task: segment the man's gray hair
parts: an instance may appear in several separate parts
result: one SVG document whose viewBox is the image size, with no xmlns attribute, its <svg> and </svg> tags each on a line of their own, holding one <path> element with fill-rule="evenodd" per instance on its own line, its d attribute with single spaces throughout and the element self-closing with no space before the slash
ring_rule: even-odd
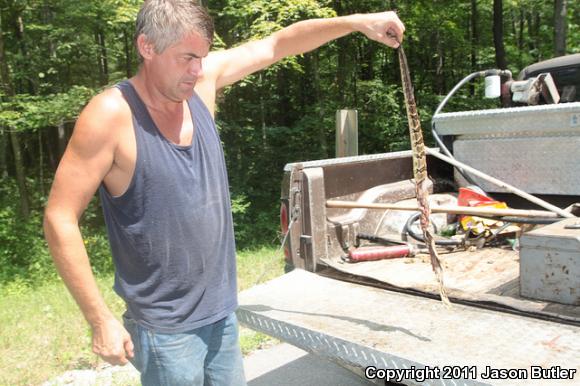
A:
<svg viewBox="0 0 580 386">
<path fill-rule="evenodd" d="M 140 34 L 144 34 L 148 41 L 153 44 L 156 53 L 162 53 L 165 49 L 179 41 L 183 37 L 192 32 L 196 32 L 210 44 L 213 42 L 214 26 L 213 21 L 204 7 L 194 0 L 145 0 L 137 16 L 135 40 Z M 140 53 L 139 55 L 140 60 L 142 60 Z"/>
</svg>

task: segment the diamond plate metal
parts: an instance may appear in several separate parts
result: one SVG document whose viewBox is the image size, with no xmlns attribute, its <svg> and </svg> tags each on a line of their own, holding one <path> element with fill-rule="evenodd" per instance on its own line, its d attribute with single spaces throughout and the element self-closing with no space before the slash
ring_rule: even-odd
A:
<svg viewBox="0 0 580 386">
<path fill-rule="evenodd" d="M 362 375 L 363 369 L 371 365 L 379 369 L 420 369 L 426 366 L 416 362 L 383 352 L 319 332 L 314 331 L 255 313 L 241 307 L 236 313 L 239 322 L 252 329 L 280 339 L 304 350 L 325 358 L 350 370 L 355 369 L 357 374 Z M 457 379 L 453 380 L 435 379 L 422 382 L 417 382 L 410 380 L 405 380 L 405 384 L 412 385 L 454 386 L 469 385 L 490 385 L 473 380 Z"/>
<path fill-rule="evenodd" d="M 572 131 L 578 134 L 580 129 L 580 102 L 553 105 L 530 106 L 498 109 L 481 110 L 447 113 L 441 113 L 433 117 L 433 121 L 439 134 L 444 135 L 500 134 L 513 133 L 527 133 L 531 135 Z"/>
<path fill-rule="evenodd" d="M 439 135 L 456 135 L 453 147 L 454 155 L 458 160 L 483 172 L 530 193 L 541 194 L 580 195 L 580 118 L 580 102 L 565 104 L 524 107 L 439 114 L 432 119 Z M 505 192 L 507 190 L 475 177 L 475 181 L 487 192 Z M 466 183 L 457 172 L 456 178 L 461 184 Z"/>
<path fill-rule="evenodd" d="M 295 271 L 266 283 L 244 291 L 240 295 L 240 307 L 237 312 L 240 322 L 254 329 L 274 336 L 346 367 L 364 368 L 373 365 L 378 368 L 391 369 L 455 366 L 476 366 L 480 376 L 487 365 L 497 369 L 530 369 L 530 365 L 546 368 L 553 366 L 576 370 L 575 379 L 562 383 L 573 384 L 580 379 L 580 327 L 550 322 L 454 304 L 452 309 L 446 309 L 440 302 L 416 296 L 402 294 L 335 280 L 300 270 Z M 429 384 L 447 385 L 482 384 L 480 383 L 534 385 L 561 384 L 561 380 L 549 383 L 545 380 L 487 380 L 479 379 L 431 379 Z M 405 380 L 404 384 L 420 384 L 411 380 Z"/>
<path fill-rule="evenodd" d="M 455 140 L 453 147 L 455 156 L 458 160 L 483 172 L 529 193 L 538 194 L 580 195 L 580 130 L 578 135 L 572 134 L 518 137 L 498 136 L 461 136 Z M 473 177 L 476 183 L 488 192 L 508 192 L 504 189 L 477 177 Z M 455 179 L 465 184 L 459 173 L 455 172 Z"/>
</svg>

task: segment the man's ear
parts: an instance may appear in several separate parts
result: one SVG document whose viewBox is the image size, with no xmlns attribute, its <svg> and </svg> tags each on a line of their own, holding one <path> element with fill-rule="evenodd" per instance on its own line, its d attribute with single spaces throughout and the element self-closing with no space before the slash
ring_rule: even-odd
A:
<svg viewBox="0 0 580 386">
<path fill-rule="evenodd" d="M 155 53 L 155 50 L 153 45 L 147 38 L 144 34 L 140 34 L 137 39 L 137 47 L 141 56 L 145 59 L 151 59 Z"/>
</svg>

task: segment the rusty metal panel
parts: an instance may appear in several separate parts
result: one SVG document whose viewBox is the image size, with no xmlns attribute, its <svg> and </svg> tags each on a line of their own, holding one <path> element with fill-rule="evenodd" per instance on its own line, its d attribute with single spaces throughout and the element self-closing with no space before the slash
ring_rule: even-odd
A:
<svg viewBox="0 0 580 386">
<path fill-rule="evenodd" d="M 322 168 L 309 168 L 303 170 L 302 194 L 303 205 L 301 245 L 301 252 L 305 261 L 305 268 L 310 271 L 315 271 L 318 260 L 327 256 L 326 227 L 326 204 L 324 178 L 324 172 Z"/>
<path fill-rule="evenodd" d="M 492 304 L 502 309 L 517 310 L 527 315 L 560 319 L 580 324 L 580 306 L 572 304 L 559 304 L 550 299 L 541 301 L 522 297 L 520 293 L 520 264 L 518 252 L 507 247 L 488 247 L 472 250 L 464 250 L 460 248 L 451 253 L 442 253 L 440 257 L 444 272 L 446 289 L 450 298 L 482 304 Z M 419 254 L 413 258 L 389 259 L 359 263 L 351 263 L 341 260 L 339 252 L 333 246 L 337 244 L 333 237 L 328 258 L 321 260 L 325 265 L 363 281 L 378 281 L 388 286 L 427 293 L 437 297 L 438 291 L 438 283 L 432 269 L 429 254 Z M 388 210 L 380 218 L 367 216 L 359 221 L 359 228 L 367 232 L 389 238 L 397 238 L 401 233 L 400 224 L 404 224 L 411 213 L 393 210 Z M 452 199 L 449 194 L 434 194 L 429 197 L 432 206 Z M 446 214 L 434 214 L 431 219 L 439 228 L 447 223 Z M 558 251 L 562 250 L 561 240 L 557 240 L 546 247 Z M 576 240 L 577 254 L 580 254 L 580 244 Z M 576 271 L 576 284 L 580 279 L 580 272 Z M 383 211 L 374 211 L 380 215 Z M 574 230 L 578 236 L 580 230 Z M 328 234 L 333 235 L 332 229 Z M 569 275 L 574 275 L 572 270 Z"/>
<path fill-rule="evenodd" d="M 526 233 L 521 237 L 520 264 L 520 283 L 521 295 L 529 298 L 553 301 L 566 304 L 580 305 L 580 229 L 566 229 L 565 226 L 575 224 L 580 222 L 579 218 L 572 218 Z"/>
<path fill-rule="evenodd" d="M 304 168 L 317 167 L 325 167 L 331 165 L 361 164 L 397 158 L 402 158 L 411 156 L 411 151 L 401 151 L 399 152 L 395 152 L 348 157 L 317 160 L 295 163 L 289 163 L 285 165 L 284 171 L 289 171 L 297 165 L 299 165 Z"/>
</svg>

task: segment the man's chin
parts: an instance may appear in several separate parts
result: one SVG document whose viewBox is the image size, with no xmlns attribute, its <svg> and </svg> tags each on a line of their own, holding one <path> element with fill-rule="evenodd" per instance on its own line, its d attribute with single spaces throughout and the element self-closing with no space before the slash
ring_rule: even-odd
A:
<svg viewBox="0 0 580 386">
<path fill-rule="evenodd" d="M 177 91 L 174 96 L 181 101 L 184 100 L 190 99 L 194 94 L 194 87 L 179 87 Z"/>
</svg>

